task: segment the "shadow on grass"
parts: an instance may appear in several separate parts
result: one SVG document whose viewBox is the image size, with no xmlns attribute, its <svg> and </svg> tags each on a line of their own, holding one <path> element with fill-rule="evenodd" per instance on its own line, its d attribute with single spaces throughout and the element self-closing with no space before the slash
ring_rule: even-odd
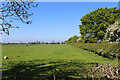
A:
<svg viewBox="0 0 120 80">
<path fill-rule="evenodd" d="M 85 68 L 87 64 L 88 66 L 88 63 L 81 61 L 74 60 L 70 61 L 58 60 L 59 61 L 47 60 L 32 60 L 34 61 L 21 62 L 18 64 L 12 66 L 11 69 L 4 71 L 3 72 L 3 79 L 1 80 L 54 80 L 53 75 L 56 79 L 57 80 L 81 80 L 81 78 L 83 78 L 87 77 L 88 73 L 87 75 L 87 70 Z"/>
</svg>

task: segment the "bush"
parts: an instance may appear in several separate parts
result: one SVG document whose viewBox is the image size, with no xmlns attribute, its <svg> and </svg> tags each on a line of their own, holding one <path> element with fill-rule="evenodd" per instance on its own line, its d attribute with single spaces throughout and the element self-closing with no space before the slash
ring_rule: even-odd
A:
<svg viewBox="0 0 120 80">
<path fill-rule="evenodd" d="M 104 40 L 102 40 L 101 43 L 110 43 Z"/>
<path fill-rule="evenodd" d="M 72 37 L 67 40 L 67 43 L 76 43 L 78 38 L 80 38 L 78 36 L 74 36 Z"/>
</svg>

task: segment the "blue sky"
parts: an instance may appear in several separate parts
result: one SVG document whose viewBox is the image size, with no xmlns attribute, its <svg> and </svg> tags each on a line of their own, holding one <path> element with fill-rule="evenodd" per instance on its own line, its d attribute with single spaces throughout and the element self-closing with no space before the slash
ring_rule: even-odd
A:
<svg viewBox="0 0 120 80">
<path fill-rule="evenodd" d="M 24 1 L 28 1 L 41 2 L 118 2 L 120 0 L 21 0 Z M 9 1 L 11 0 L 0 0 L 3 2 Z M 13 0 L 16 1 L 20 1 L 18 0 Z"/>
<path fill-rule="evenodd" d="M 118 3 L 116 2 L 40 2 L 38 7 L 36 8 L 32 8 L 31 7 L 30 12 L 33 12 L 34 14 L 31 18 L 32 22 L 33 20 L 32 24 L 28 25 L 25 24 L 19 21 L 16 21 L 12 24 L 17 25 L 21 28 L 17 29 L 10 29 L 10 35 L 3 34 L 2 39 L 3 42 L 26 42 L 39 41 L 43 41 L 52 42 L 53 40 L 56 41 L 64 41 L 71 37 L 75 35 L 80 36 L 80 32 L 78 24 L 79 25 L 81 24 L 80 19 L 81 18 L 88 13 L 93 11 L 99 8 L 103 8 L 107 7 L 110 8 L 114 7 L 118 7 Z"/>
</svg>

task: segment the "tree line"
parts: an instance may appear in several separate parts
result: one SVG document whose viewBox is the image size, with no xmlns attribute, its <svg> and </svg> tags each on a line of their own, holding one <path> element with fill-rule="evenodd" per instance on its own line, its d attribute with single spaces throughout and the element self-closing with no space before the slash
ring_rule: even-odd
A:
<svg viewBox="0 0 120 80">
<path fill-rule="evenodd" d="M 17 43 L 13 42 L 9 43 L 10 42 L 6 43 L 1 43 L 4 44 L 65 44 L 67 42 L 59 42 L 51 41 L 53 42 L 48 42 L 40 41 L 42 42 L 38 41 L 33 41 L 35 42 L 23 42 Z"/>
</svg>

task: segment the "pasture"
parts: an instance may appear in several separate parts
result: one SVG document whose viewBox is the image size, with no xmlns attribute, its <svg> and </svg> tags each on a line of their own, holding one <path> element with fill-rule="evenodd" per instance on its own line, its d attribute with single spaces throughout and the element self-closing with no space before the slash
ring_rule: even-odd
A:
<svg viewBox="0 0 120 80">
<path fill-rule="evenodd" d="M 73 46 L 64 44 L 33 44 L 35 45 L 27 44 L 29 45 L 23 44 L 10 44 L 6 45 L 2 45 L 2 60 L 3 74 L 3 78 L 6 79 L 12 80 L 16 79 L 18 80 L 18 78 L 24 80 L 28 79 L 30 80 L 34 80 L 38 79 L 43 80 L 53 80 L 53 76 L 54 78 L 55 76 L 56 80 L 70 80 L 82 78 L 88 77 L 86 76 L 90 74 L 86 72 L 88 71 L 90 65 L 97 63 L 103 64 L 107 64 L 110 63 L 111 65 L 115 65 L 117 64 L 116 60 L 111 60 L 107 58 L 103 58 L 102 56 L 98 56 L 98 55 Z M 8 59 L 4 60 L 4 56 L 8 56 L 10 58 Z"/>
</svg>

